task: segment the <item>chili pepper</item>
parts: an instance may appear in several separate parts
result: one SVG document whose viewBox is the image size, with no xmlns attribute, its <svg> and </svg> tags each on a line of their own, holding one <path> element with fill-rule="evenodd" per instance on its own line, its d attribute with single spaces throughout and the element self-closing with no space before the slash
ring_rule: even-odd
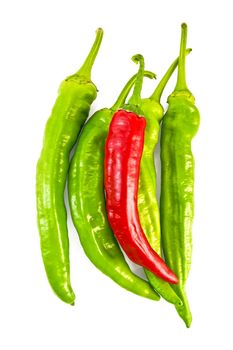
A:
<svg viewBox="0 0 233 350">
<path fill-rule="evenodd" d="M 111 122 L 105 148 L 105 170 L 104 177 L 108 218 L 116 238 L 127 255 L 132 261 L 139 264 L 153 272 L 159 277 L 171 283 L 177 283 L 178 281 L 174 273 L 167 267 L 165 263 L 159 256 L 150 246 L 142 229 L 140 224 L 137 205 L 137 198 L 140 164 L 140 159 L 142 154 L 144 138 L 144 131 L 146 124 L 145 118 L 138 116 L 143 115 L 139 108 L 140 102 L 140 93 L 142 86 L 144 63 L 144 58 L 140 55 L 135 55 L 132 60 L 140 63 L 140 67 L 133 94 L 129 101 L 129 104 L 124 106 L 122 110 L 118 110 L 114 115 Z"/>
<path fill-rule="evenodd" d="M 72 218 L 80 239 L 83 248 L 87 256 L 95 266 L 121 286 L 134 293 L 155 300 L 159 300 L 159 296 L 153 290 L 146 281 L 141 279 L 132 273 L 125 260 L 108 222 L 105 203 L 103 179 L 104 159 L 104 147 L 111 119 L 114 111 L 124 104 L 126 98 L 136 79 L 136 74 L 126 84 L 113 107 L 109 109 L 105 108 L 94 113 L 94 114 L 84 126 L 80 135 L 75 153 L 72 159 L 69 174 L 68 186 L 69 200 Z M 148 77 L 153 78 L 154 74 L 150 72 L 144 72 Z"/>
<path fill-rule="evenodd" d="M 69 251 L 69 246 L 67 226 L 67 215 L 64 200 L 64 192 L 69 163 L 69 155 L 84 122 L 88 115 L 91 103 L 95 100 L 97 93 L 96 87 L 91 80 L 91 70 L 100 46 L 103 35 L 103 29 L 98 29 L 96 33 L 96 39 L 83 65 L 78 72 L 64 80 L 60 87 L 58 97 L 53 108 L 52 113 L 46 125 L 42 151 L 37 166 L 36 192 L 37 200 L 37 213 L 42 255 L 47 276 L 51 286 L 54 291 L 61 300 L 70 304 L 74 303 L 75 297 L 70 282 Z"/>
<path fill-rule="evenodd" d="M 185 52 L 187 37 L 187 25 L 182 23 L 182 29 L 177 83 L 174 91 L 168 98 L 169 107 L 163 119 L 161 141 L 161 229 L 163 249 L 166 262 L 175 272 L 179 279 L 179 283 L 172 287 L 183 302 L 183 306 L 175 306 L 178 312 L 185 322 L 188 328 L 190 326 L 192 319 L 185 290 L 185 285 L 191 265 L 192 239 L 192 225 L 194 210 L 194 203 L 193 199 L 194 187 L 194 161 L 191 149 L 191 141 L 199 129 L 200 116 L 198 111 L 194 104 L 194 98 L 187 87 L 185 73 Z"/>
<path fill-rule="evenodd" d="M 152 248 L 161 256 L 160 235 L 160 221 L 159 210 L 156 195 L 156 173 L 154 163 L 154 153 L 158 140 L 160 127 L 160 123 L 164 114 L 164 110 L 160 102 L 161 96 L 166 85 L 172 74 L 176 68 L 178 63 L 178 57 L 168 69 L 153 93 L 150 98 L 145 98 L 141 100 L 141 108 L 146 119 L 145 138 L 143 152 L 140 165 L 140 174 L 138 196 L 138 205 L 140 222 L 144 232 Z M 145 269 L 146 276 L 153 287 L 164 299 L 174 304 L 181 305 L 182 302 L 168 283 L 162 280 L 152 273 Z M 190 53 L 192 49 L 187 49 L 186 54 Z"/>
</svg>

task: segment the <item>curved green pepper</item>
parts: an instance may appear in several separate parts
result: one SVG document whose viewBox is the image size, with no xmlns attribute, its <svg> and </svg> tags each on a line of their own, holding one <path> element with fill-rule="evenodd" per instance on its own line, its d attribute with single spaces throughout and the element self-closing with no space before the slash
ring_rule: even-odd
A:
<svg viewBox="0 0 233 350">
<path fill-rule="evenodd" d="M 191 265 L 192 241 L 192 225 L 194 210 L 193 191 L 194 193 L 194 161 L 191 149 L 191 142 L 199 127 L 200 117 L 199 113 L 194 104 L 194 97 L 188 89 L 186 84 L 185 71 L 185 52 L 187 37 L 187 25 L 182 23 L 182 31 L 177 83 L 174 91 L 168 98 L 169 107 L 163 119 L 161 137 L 161 224 L 162 242 L 165 259 L 169 266 L 177 275 L 179 279 L 179 284 L 171 286 L 183 302 L 183 306 L 177 306 L 176 308 L 179 314 L 183 319 L 188 327 L 190 326 L 192 319 L 185 290 L 185 285 Z"/>
<path fill-rule="evenodd" d="M 109 109 L 106 108 L 96 112 L 89 120 L 84 127 L 80 136 L 76 150 L 71 163 L 68 185 L 69 200 L 73 222 L 76 228 L 83 248 L 87 256 L 97 268 L 112 279 L 121 286 L 130 291 L 141 296 L 155 300 L 159 300 L 157 293 L 151 288 L 149 284 L 132 273 L 126 262 L 112 231 L 108 221 L 105 204 L 103 173 L 104 171 L 104 148 L 110 122 L 114 113 L 124 102 L 136 79 L 136 74 L 128 82 L 113 107 Z M 154 77 L 151 73 L 147 72 L 147 76 Z"/>
<path fill-rule="evenodd" d="M 97 91 L 95 86 L 91 80 L 91 70 L 102 40 L 103 34 L 103 30 L 98 28 L 95 41 L 90 52 L 83 65 L 77 73 L 69 77 L 63 81 L 60 87 L 58 97 L 53 108 L 52 113 L 46 124 L 42 150 L 37 166 L 36 190 L 37 202 L 37 213 L 42 255 L 47 276 L 51 286 L 54 291 L 61 300 L 70 304 L 74 303 L 75 297 L 70 282 L 69 251 L 69 244 L 67 226 L 67 215 L 64 200 L 64 192 L 69 163 L 69 154 L 86 119 L 89 113 L 90 107 L 97 95 Z"/>
</svg>

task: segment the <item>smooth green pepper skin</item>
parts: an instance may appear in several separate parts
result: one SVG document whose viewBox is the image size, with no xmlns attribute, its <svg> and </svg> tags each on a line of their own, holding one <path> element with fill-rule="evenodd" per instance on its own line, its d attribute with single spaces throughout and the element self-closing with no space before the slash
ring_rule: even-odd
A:
<svg viewBox="0 0 233 350">
<path fill-rule="evenodd" d="M 169 68 L 151 97 L 152 98 L 142 99 L 140 106 L 146 119 L 146 125 L 144 147 L 140 167 L 140 175 L 138 197 L 138 205 L 140 221 L 144 232 L 152 248 L 161 256 L 160 227 L 160 219 L 158 203 L 156 197 L 156 172 L 154 164 L 154 153 L 159 137 L 160 125 L 164 112 L 163 108 L 160 102 L 161 95 L 168 81 L 178 64 L 178 59 L 176 59 Z M 181 305 L 182 303 L 179 298 L 168 283 L 160 279 L 148 270 L 145 269 L 146 276 L 153 287 L 164 299 L 176 305 Z"/>
<path fill-rule="evenodd" d="M 64 192 L 69 163 L 69 154 L 88 115 L 92 102 L 96 99 L 97 91 L 95 86 L 90 79 L 90 73 L 102 39 L 103 31 L 99 29 L 93 46 L 82 68 L 75 74 L 67 79 L 61 84 L 58 97 L 53 108 L 52 113 L 46 124 L 42 151 L 37 166 L 36 188 L 38 225 L 40 236 L 41 248 L 44 264 L 48 279 L 52 288 L 59 298 L 65 302 L 70 304 L 74 303 L 75 297 L 70 282 L 69 251 L 69 244 L 67 226 L 67 215 L 64 200 Z"/>
<path fill-rule="evenodd" d="M 184 53 L 186 44 L 187 26 L 183 23 L 182 28 L 181 50 L 179 63 L 178 82 L 175 90 L 168 99 L 169 107 L 163 119 L 161 137 L 161 197 L 160 206 L 161 222 L 162 242 L 165 259 L 169 266 L 177 275 L 179 279 L 179 283 L 172 287 L 184 304 L 176 307 L 179 314 L 183 319 L 189 328 L 192 318 L 185 291 L 185 285 L 191 265 L 192 243 L 192 224 L 194 212 L 194 161 L 191 149 L 191 142 L 199 127 L 200 117 L 198 110 L 194 105 L 194 98 L 186 86 L 185 78 Z"/>
<path fill-rule="evenodd" d="M 138 192 L 138 204 L 140 220 L 144 231 L 150 244 L 155 251 L 161 256 L 160 237 L 160 221 L 158 203 L 156 197 L 156 172 L 154 164 L 154 153 L 158 140 L 160 126 L 160 122 L 163 116 L 163 108 L 159 103 L 149 99 L 142 99 L 141 108 L 146 119 L 146 124 L 144 144 L 143 152 L 140 165 L 139 194 Z"/>
<path fill-rule="evenodd" d="M 105 204 L 104 185 L 104 148 L 110 122 L 115 111 L 124 101 L 135 81 L 136 77 L 135 75 L 126 85 L 112 109 L 103 109 L 95 113 L 89 120 L 84 127 L 80 136 L 76 150 L 72 160 L 69 172 L 68 191 L 72 218 L 80 239 L 83 248 L 87 256 L 97 268 L 127 290 L 144 297 L 155 300 L 159 300 L 159 296 L 152 289 L 149 284 L 132 273 L 127 264 L 112 231 L 108 221 Z M 150 72 L 145 72 L 146 76 L 153 77 Z"/>
<path fill-rule="evenodd" d="M 191 149 L 191 140 L 197 131 L 199 124 L 199 113 L 195 106 L 184 96 L 179 96 L 169 98 L 169 108 L 164 117 L 161 136 L 161 203 L 161 220 L 162 238 L 164 254 L 166 261 L 177 275 L 179 279 L 179 285 L 172 287 L 183 302 L 184 306 L 177 309 L 189 328 L 192 318 L 185 292 L 185 285 L 191 265 L 192 243 L 192 227 L 194 204 L 193 200 L 194 182 L 194 161 Z"/>
</svg>

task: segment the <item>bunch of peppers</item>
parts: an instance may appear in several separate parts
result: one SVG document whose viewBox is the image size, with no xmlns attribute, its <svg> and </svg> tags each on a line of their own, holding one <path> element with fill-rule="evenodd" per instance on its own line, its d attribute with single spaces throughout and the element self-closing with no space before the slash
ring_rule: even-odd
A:
<svg viewBox="0 0 233 350">
<path fill-rule="evenodd" d="M 194 97 L 186 86 L 185 67 L 186 55 L 192 50 L 186 49 L 187 33 L 187 25 L 182 23 L 182 31 L 179 57 L 173 62 L 149 98 L 141 98 L 141 91 L 144 77 L 155 78 L 155 74 L 144 70 L 144 58 L 140 55 L 133 56 L 133 61 L 139 64 L 138 72 L 127 82 L 113 106 L 96 111 L 86 122 L 91 106 L 97 95 L 97 90 L 91 79 L 91 71 L 103 37 L 103 29 L 98 29 L 94 43 L 84 63 L 77 73 L 65 79 L 60 86 L 58 97 L 46 125 L 42 150 L 37 166 L 36 190 L 38 223 L 43 261 L 50 285 L 59 298 L 65 302 L 74 305 L 75 298 L 70 282 L 69 245 L 67 225 L 67 213 L 64 198 L 64 194 L 67 178 L 68 186 L 69 204 L 74 225 L 77 230 L 81 244 L 87 256 L 95 266 L 121 286 L 138 295 L 157 301 L 161 297 L 175 305 L 177 311 L 189 328 L 192 318 L 185 290 L 185 286 L 191 264 L 194 178 L 194 161 L 191 149 L 191 142 L 199 127 L 199 113 L 194 104 Z M 159 139 L 161 125 L 161 187 L 160 210 L 156 197 L 156 173 L 154 163 L 154 151 Z M 173 92 L 168 98 L 168 108 L 165 114 L 160 101 L 164 88 L 178 65 L 177 83 Z M 147 281 L 136 276 L 130 269 L 124 257 L 122 249 L 130 260 L 144 268 Z M 74 154 L 70 162 L 70 153 L 76 143 Z M 132 96 L 126 101 L 132 88 Z"/>
</svg>

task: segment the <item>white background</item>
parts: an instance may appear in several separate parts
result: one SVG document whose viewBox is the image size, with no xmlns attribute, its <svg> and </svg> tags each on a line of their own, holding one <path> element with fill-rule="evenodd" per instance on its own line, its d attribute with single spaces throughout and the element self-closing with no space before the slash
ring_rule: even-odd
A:
<svg viewBox="0 0 233 350">
<path fill-rule="evenodd" d="M 233 138 L 232 134 L 233 66 L 232 36 L 233 28 L 231 1 L 146 0 L 142 1 L 87 1 L 22 1 L 1 1 L 0 16 L 0 99 L 1 131 L 0 142 L 1 160 L 0 285 L 0 312 L 1 326 L 0 346 L 2 350 L 73 349 L 178 349 L 232 349 L 232 314 L 233 310 L 232 283 L 232 237 L 233 233 L 232 222 L 232 164 Z M 193 146 L 196 162 L 195 202 L 196 208 L 193 232 L 193 264 L 187 286 L 188 294 L 193 315 L 193 325 L 187 329 L 171 305 L 163 301 L 153 302 L 136 296 L 122 289 L 94 267 L 85 256 L 80 246 L 77 235 L 69 221 L 72 284 L 76 294 L 76 306 L 72 307 L 61 302 L 52 292 L 46 278 L 41 258 L 36 222 L 35 199 L 35 167 L 41 149 L 44 127 L 56 97 L 57 89 L 62 79 L 76 71 L 84 59 L 94 39 L 95 29 L 101 26 L 105 31 L 103 42 L 91 76 L 99 89 L 98 97 L 93 106 L 94 110 L 111 105 L 125 82 L 138 68 L 129 60 L 134 53 L 142 53 L 145 57 L 147 68 L 156 72 L 159 78 L 178 53 L 180 36 L 180 25 L 184 20 L 189 25 L 188 46 L 194 49 L 187 59 L 187 78 L 189 87 L 195 96 L 202 118 L 199 132 L 194 141 Z M 143 95 L 148 96 L 157 83 L 146 80 Z M 164 104 L 175 83 L 175 75 L 167 87 L 163 100 Z"/>
</svg>

